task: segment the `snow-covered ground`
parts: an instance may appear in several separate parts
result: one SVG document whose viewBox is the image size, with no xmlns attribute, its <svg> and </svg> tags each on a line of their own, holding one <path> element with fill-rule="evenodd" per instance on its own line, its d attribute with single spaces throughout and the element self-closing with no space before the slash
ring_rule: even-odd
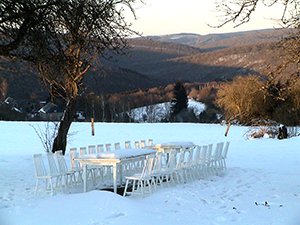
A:
<svg viewBox="0 0 300 225">
<path fill-rule="evenodd" d="M 91 224 L 129 224 L 203 224 L 214 225 L 218 224 L 291 225 L 300 225 L 300 154 L 299 150 L 300 136 L 286 140 L 268 139 L 259 139 L 245 140 L 244 134 L 248 129 L 244 127 L 232 126 L 227 137 L 223 136 L 227 126 L 200 124 L 177 123 L 171 124 L 131 124 L 99 123 L 95 125 L 95 136 L 91 136 L 91 125 L 87 123 L 73 123 L 71 130 L 72 134 L 67 148 L 85 146 L 93 144 L 100 144 L 138 140 L 152 138 L 155 143 L 170 141 L 192 141 L 199 145 L 228 141 L 231 141 L 227 162 L 228 169 L 219 175 L 188 183 L 159 189 L 151 195 L 141 198 L 123 197 L 112 192 L 95 190 L 87 193 L 47 195 L 34 196 L 35 181 L 32 154 L 37 153 L 44 153 L 42 145 L 34 130 L 29 124 L 39 125 L 43 128 L 43 123 L 13 122 L 0 122 L 0 225 L 14 225 Z"/>
</svg>

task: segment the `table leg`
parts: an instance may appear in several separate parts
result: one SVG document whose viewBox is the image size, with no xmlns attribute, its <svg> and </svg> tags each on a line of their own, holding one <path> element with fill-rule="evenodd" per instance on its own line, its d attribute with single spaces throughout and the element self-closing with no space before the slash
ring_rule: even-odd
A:
<svg viewBox="0 0 300 225">
<path fill-rule="evenodd" d="M 114 189 L 114 193 L 117 193 L 117 164 L 114 164 L 113 167 L 113 181 Z"/>
<path fill-rule="evenodd" d="M 87 192 L 87 166 L 85 163 L 83 166 L 83 182 L 84 192 Z"/>
<path fill-rule="evenodd" d="M 120 185 L 122 185 L 122 181 L 123 171 L 123 165 L 121 164 L 119 164 L 119 181 Z"/>
</svg>

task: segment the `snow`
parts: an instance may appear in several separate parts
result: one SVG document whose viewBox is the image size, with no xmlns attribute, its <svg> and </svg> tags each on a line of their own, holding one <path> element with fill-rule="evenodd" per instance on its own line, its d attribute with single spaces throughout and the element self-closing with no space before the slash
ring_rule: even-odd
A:
<svg viewBox="0 0 300 225">
<path fill-rule="evenodd" d="M 95 190 L 85 193 L 59 194 L 52 196 L 45 194 L 34 195 L 35 181 L 32 154 L 45 152 L 39 139 L 31 125 L 45 127 L 43 122 L 5 122 L 1 121 L 0 129 L 0 225 L 29 225 L 36 224 L 43 225 L 58 224 L 63 225 L 78 224 L 120 224 L 124 225 L 141 224 L 206 224 L 210 225 L 237 224 L 251 224 L 296 225 L 300 224 L 300 154 L 299 149 L 300 137 L 282 140 L 268 138 L 245 140 L 246 127 L 231 126 L 227 137 L 223 136 L 227 127 L 215 124 L 170 123 L 146 124 L 95 123 L 95 136 L 91 136 L 91 123 L 73 123 L 68 148 L 109 143 L 153 139 L 155 143 L 187 141 L 200 145 L 215 143 L 222 141 L 230 141 L 227 163 L 227 169 L 218 176 L 214 176 L 188 183 L 159 189 L 152 194 L 141 198 L 123 197 L 112 192 Z"/>
<path fill-rule="evenodd" d="M 155 105 L 146 106 L 137 108 L 130 111 L 130 117 L 132 117 L 133 118 L 135 122 L 146 122 L 144 121 L 151 122 L 159 122 L 166 118 L 166 117 L 170 111 L 171 105 L 170 101 L 166 103 L 154 104 Z M 192 99 L 188 99 L 188 109 L 192 109 L 197 117 L 198 116 L 205 110 L 205 104 L 200 102 L 198 102 Z"/>
</svg>

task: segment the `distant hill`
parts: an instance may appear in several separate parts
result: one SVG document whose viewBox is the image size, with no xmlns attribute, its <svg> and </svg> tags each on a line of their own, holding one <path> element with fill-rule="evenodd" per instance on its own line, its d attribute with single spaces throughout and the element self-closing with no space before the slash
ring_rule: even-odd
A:
<svg viewBox="0 0 300 225">
<path fill-rule="evenodd" d="M 156 40 L 151 42 L 147 39 L 140 38 L 132 40 L 133 44 L 129 52 L 131 57 L 117 57 L 117 62 L 108 64 L 109 66 L 126 68 L 160 81 L 161 86 L 172 83 L 181 78 L 184 82 L 204 82 L 230 80 L 237 75 L 258 74 L 267 63 L 271 63 L 274 52 L 274 47 L 272 43 L 285 33 L 281 31 L 273 30 L 261 30 L 259 31 L 239 32 L 235 33 L 206 35 L 204 36 L 193 34 L 179 34 L 151 37 L 147 37 Z M 194 48 L 196 44 L 203 46 L 200 48 Z M 172 42 L 178 42 L 178 45 Z M 167 42 L 159 42 L 162 40 Z"/>
<path fill-rule="evenodd" d="M 286 30 L 264 29 L 262 30 L 258 30 L 239 32 L 212 34 L 204 35 L 183 33 L 179 34 L 174 34 L 158 36 L 149 36 L 148 38 L 158 41 L 175 43 L 187 45 L 199 48 L 201 49 L 212 50 L 227 48 L 253 44 L 269 42 L 273 41 L 277 41 L 279 37 L 285 34 Z"/>
<path fill-rule="evenodd" d="M 95 61 L 85 77 L 84 83 L 88 90 L 98 94 L 116 93 L 138 89 L 145 89 L 153 87 L 165 86 L 181 79 L 185 82 L 205 82 L 229 80 L 238 75 L 257 74 L 267 63 L 271 63 L 274 52 L 274 48 L 271 43 L 279 37 L 283 35 L 283 31 L 271 30 L 261 30 L 257 31 L 239 32 L 234 33 L 202 35 L 194 34 L 178 34 L 129 39 L 131 47 L 128 51 L 127 56 L 115 56 L 113 61 L 109 61 L 98 59 Z M 35 98 L 44 99 L 47 93 L 40 83 L 38 76 L 35 70 L 25 63 L 12 62 L 4 58 L 0 58 L 0 84 L 4 78 L 8 83 L 8 95 L 17 99 L 22 99 Z"/>
</svg>

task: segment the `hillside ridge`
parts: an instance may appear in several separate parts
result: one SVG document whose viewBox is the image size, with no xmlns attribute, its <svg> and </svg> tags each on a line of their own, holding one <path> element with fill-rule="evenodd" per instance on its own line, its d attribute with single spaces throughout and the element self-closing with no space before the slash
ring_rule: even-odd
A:
<svg viewBox="0 0 300 225">
<path fill-rule="evenodd" d="M 176 80 L 181 79 L 186 82 L 207 82 L 229 80 L 238 75 L 258 74 L 261 68 L 272 61 L 271 57 L 274 52 L 270 44 L 284 34 L 279 30 L 268 29 L 264 30 L 203 35 L 182 33 L 159 36 L 154 36 L 142 38 L 133 38 L 129 40 L 131 47 L 128 51 L 128 56 L 115 56 L 114 61 L 104 61 L 101 59 L 97 59 L 88 72 L 85 77 L 84 83 L 88 90 L 97 94 L 109 94 L 139 89 L 145 89 L 155 87 L 166 86 L 175 82 Z M 38 77 L 37 72 L 24 62 L 14 63 L 4 58 L 0 58 L 0 84 L 3 80 L 7 80 L 8 86 L 8 91 L 7 95 L 19 99 L 37 98 L 44 99 L 48 95 L 42 86 Z M 270 37 L 262 39 L 261 37 Z M 35 85 L 28 85 L 30 83 Z"/>
</svg>

